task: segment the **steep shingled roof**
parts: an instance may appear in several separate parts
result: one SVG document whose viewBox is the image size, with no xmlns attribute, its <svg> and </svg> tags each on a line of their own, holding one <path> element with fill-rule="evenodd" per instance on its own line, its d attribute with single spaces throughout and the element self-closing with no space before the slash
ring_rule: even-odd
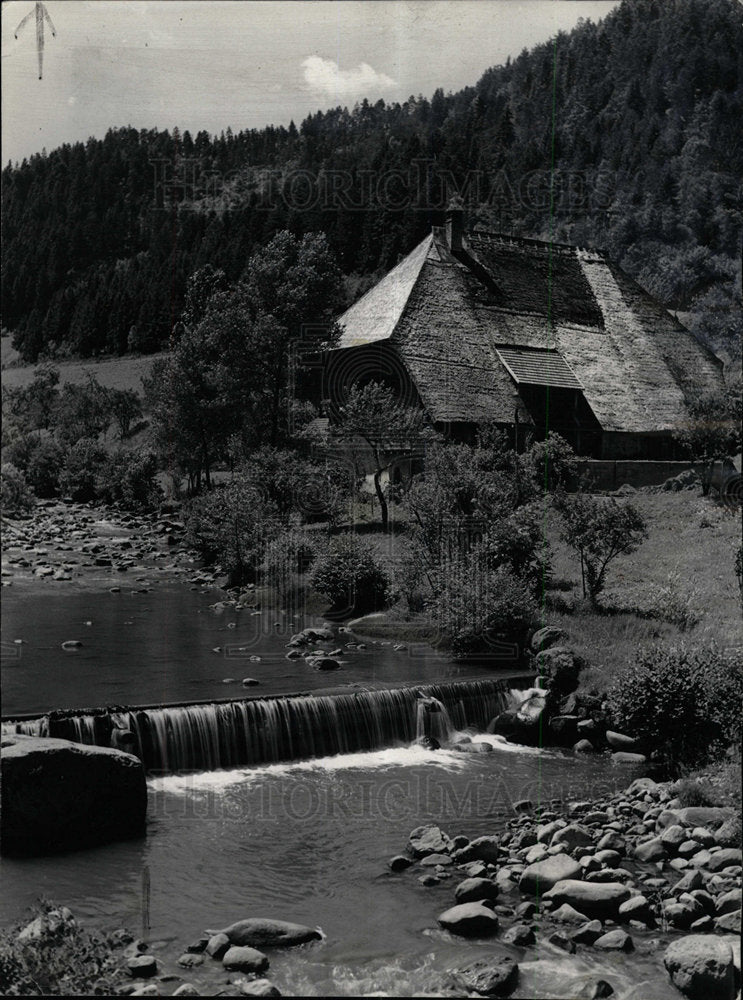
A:
<svg viewBox="0 0 743 1000">
<path fill-rule="evenodd" d="M 343 330 L 339 348 L 350 348 L 383 341 L 397 353 L 407 369 L 433 421 L 512 422 L 520 400 L 517 383 L 504 364 L 498 349 L 523 348 L 557 351 L 582 385 L 584 395 L 604 431 L 644 433 L 672 430 L 686 420 L 688 398 L 703 389 L 720 386 L 722 363 L 631 278 L 596 252 L 480 231 L 467 235 L 462 251 L 451 254 L 443 230 L 436 230 L 338 320 Z"/>
</svg>

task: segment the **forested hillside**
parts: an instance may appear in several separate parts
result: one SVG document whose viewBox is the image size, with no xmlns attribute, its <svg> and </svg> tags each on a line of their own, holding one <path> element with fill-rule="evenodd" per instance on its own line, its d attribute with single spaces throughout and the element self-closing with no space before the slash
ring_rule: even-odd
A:
<svg viewBox="0 0 743 1000">
<path fill-rule="evenodd" d="M 484 74 L 476 85 L 446 96 L 440 89 L 429 98 L 319 111 L 300 124 L 219 135 L 112 128 L 103 139 L 68 145 L 5 168 L 2 177 L 4 322 L 23 356 L 148 352 L 166 345 L 180 316 L 187 277 L 207 262 L 224 270 L 230 282 L 239 278 L 253 250 L 283 228 L 297 234 L 324 229 L 346 276 L 349 299 L 366 288 L 374 275 L 394 264 L 440 219 L 451 194 L 462 194 L 472 223 L 596 247 L 610 255 L 671 309 L 683 311 L 698 335 L 722 354 L 739 355 L 741 334 L 741 178 L 743 174 L 743 9 L 737 0 L 626 0 L 598 26 L 589 22 Z"/>
</svg>

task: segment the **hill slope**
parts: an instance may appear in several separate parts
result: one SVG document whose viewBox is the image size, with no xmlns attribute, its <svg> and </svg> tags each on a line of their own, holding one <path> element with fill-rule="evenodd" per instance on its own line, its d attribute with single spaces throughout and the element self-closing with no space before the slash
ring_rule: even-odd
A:
<svg viewBox="0 0 743 1000">
<path fill-rule="evenodd" d="M 2 171 L 4 322 L 26 360 L 53 349 L 84 356 L 158 350 L 178 319 L 188 275 L 209 261 L 236 281 L 252 251 L 280 229 L 326 231 L 355 292 L 365 288 L 364 277 L 390 267 L 438 221 L 452 192 L 462 193 L 471 220 L 529 235 L 594 246 L 616 260 L 667 306 L 690 314 L 695 332 L 719 353 L 739 355 L 743 322 L 740 317 L 741 178 L 743 174 L 743 17 L 737 0 L 626 0 L 601 23 L 588 23 L 485 73 L 475 86 L 390 105 L 381 102 L 317 112 L 300 125 L 219 135 L 113 129 L 102 139 L 65 146 Z"/>
</svg>

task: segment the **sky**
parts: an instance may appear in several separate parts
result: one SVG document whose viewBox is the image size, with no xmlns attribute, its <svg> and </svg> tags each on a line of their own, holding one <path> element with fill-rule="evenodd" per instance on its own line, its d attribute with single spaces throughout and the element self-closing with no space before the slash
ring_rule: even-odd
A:
<svg viewBox="0 0 743 1000">
<path fill-rule="evenodd" d="M 405 101 L 411 94 L 430 97 L 438 86 L 449 92 L 475 83 L 485 70 L 563 30 L 570 30 L 580 18 L 598 21 L 616 5 L 615 0 L 310 0 L 55 0 L 44 4 L 56 31 L 56 38 L 45 22 L 43 79 L 38 78 L 35 14 L 14 38 L 19 22 L 36 8 L 33 0 L 8 0 L 2 4 L 2 163 L 92 136 L 102 138 L 109 128 L 124 126 L 218 132 L 300 122 L 309 112 L 363 100 Z"/>
</svg>

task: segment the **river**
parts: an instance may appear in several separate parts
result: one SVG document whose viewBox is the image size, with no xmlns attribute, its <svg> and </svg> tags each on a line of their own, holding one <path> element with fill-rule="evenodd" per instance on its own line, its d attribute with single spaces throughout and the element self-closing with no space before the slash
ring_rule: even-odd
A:
<svg viewBox="0 0 743 1000">
<path fill-rule="evenodd" d="M 325 940 L 304 948 L 272 953 L 270 977 L 286 995 L 418 995 L 441 992 L 452 969 L 479 958 L 508 953 L 520 962 L 521 978 L 515 997 L 576 995 L 576 976 L 608 978 L 621 1000 L 669 1000 L 676 996 L 653 955 L 567 956 L 546 942 L 527 950 L 496 942 L 462 941 L 438 929 L 436 915 L 452 904 L 455 878 L 427 888 L 419 884 L 417 870 L 393 875 L 386 866 L 390 857 L 403 851 L 411 828 L 434 821 L 450 834 L 473 836 L 501 830 L 515 800 L 526 798 L 544 804 L 599 797 L 627 784 L 634 773 L 599 757 L 507 746 L 492 737 L 493 752 L 473 755 L 446 750 L 430 752 L 398 740 L 388 748 L 318 759 L 150 778 L 147 839 L 57 857 L 3 861 L 0 918 L 6 926 L 40 895 L 65 904 L 88 926 L 110 930 L 121 925 L 147 938 L 154 953 L 173 959 L 207 928 L 217 928 L 247 916 L 266 916 L 319 926 Z M 5 715 L 108 704 L 149 704 L 244 696 L 239 679 L 248 674 L 261 682 L 250 695 L 324 691 L 332 679 L 311 670 L 304 660 L 286 660 L 286 640 L 304 621 L 281 622 L 281 616 L 212 608 L 220 593 L 170 585 L 144 593 L 39 592 L 37 587 L 6 594 L 3 609 L 3 710 Z M 454 683 L 489 675 L 482 667 L 458 665 L 420 645 L 396 652 L 393 645 L 368 642 L 366 650 L 347 651 L 332 678 L 335 689 L 386 688 L 403 682 Z M 213 993 L 223 978 L 210 964 L 181 976 Z M 70 654 L 61 650 L 62 641 L 78 638 L 84 645 Z M 151 884 L 149 908 L 144 901 L 143 878 Z M 241 654 L 224 655 L 227 646 Z"/>
</svg>

